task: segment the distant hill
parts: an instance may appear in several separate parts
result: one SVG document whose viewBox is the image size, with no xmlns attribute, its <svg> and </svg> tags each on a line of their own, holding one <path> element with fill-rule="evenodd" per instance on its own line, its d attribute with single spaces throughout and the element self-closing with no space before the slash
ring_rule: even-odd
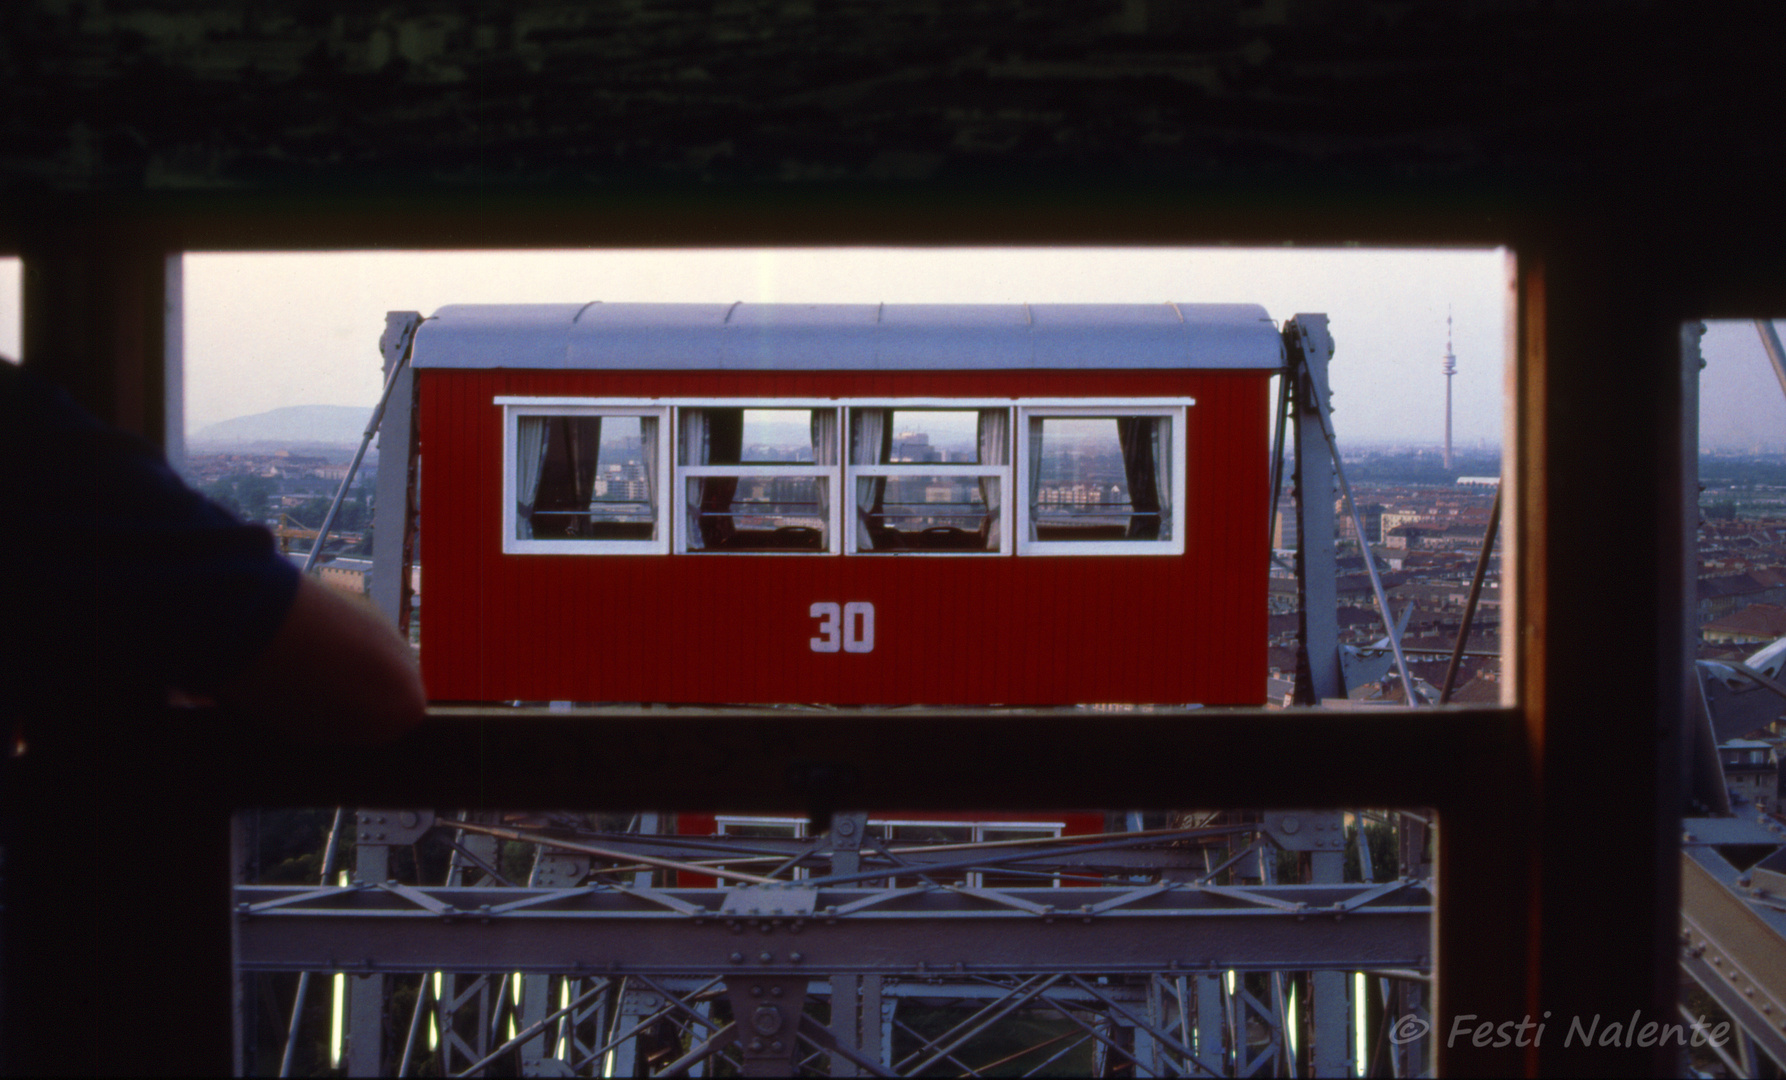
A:
<svg viewBox="0 0 1786 1080">
<path fill-rule="evenodd" d="M 191 434 L 187 441 L 192 447 L 241 448 L 270 445 L 287 448 L 303 445 L 316 445 L 357 447 L 371 414 L 370 407 L 327 405 L 304 405 L 279 408 L 263 413 L 235 418 L 207 426 Z"/>
</svg>

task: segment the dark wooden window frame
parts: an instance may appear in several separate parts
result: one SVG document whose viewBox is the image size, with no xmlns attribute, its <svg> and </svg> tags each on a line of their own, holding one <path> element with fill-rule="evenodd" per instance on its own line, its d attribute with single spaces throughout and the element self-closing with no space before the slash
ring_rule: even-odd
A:
<svg viewBox="0 0 1786 1080">
<path fill-rule="evenodd" d="M 244 805 L 513 805 L 752 810 L 827 806 L 845 791 L 857 802 L 909 806 L 1431 806 L 1440 813 L 1439 1068 L 1444 1075 L 1543 1073 L 1670 1074 L 1673 1052 L 1633 1047 L 1479 1047 L 1442 1038 L 1459 1015 L 1502 1022 L 1540 1013 L 1672 1018 L 1676 993 L 1680 708 L 1686 652 L 1687 549 L 1681 320 L 1779 309 L 1786 291 L 1762 244 L 1637 234 L 1609 210 L 1582 217 L 1471 206 L 1396 211 L 1324 201 L 1122 193 L 975 197 L 852 190 L 514 199 L 80 202 L 15 209 L 0 226 L 0 248 L 25 258 L 25 358 L 109 420 L 158 440 L 164 435 L 169 292 L 179 251 L 676 246 L 1082 244 L 1505 245 L 1519 256 L 1512 306 L 1514 441 L 1507 447 L 1515 605 L 1504 623 L 1516 708 L 1328 714 L 1215 711 L 1188 722 L 1129 715 L 1019 721 L 981 716 L 868 716 L 846 725 L 791 715 L 502 721 L 474 710 L 439 709 L 430 727 L 403 745 L 371 753 L 303 752 L 258 742 L 232 717 L 130 718 L 105 740 L 47 737 L 13 769 L 5 802 L 15 818 L 56 821 L 68 842 L 8 849 L 8 949 L 28 933 L 54 943 L 59 961 L 7 952 L 7 975 L 38 979 L 3 1003 L 5 1069 L 221 1071 L 229 1053 L 226 813 Z M 162 837 L 185 830 L 146 886 L 116 876 L 144 836 Z M 138 991 L 100 1024 L 89 1013 L 96 976 Z"/>
</svg>

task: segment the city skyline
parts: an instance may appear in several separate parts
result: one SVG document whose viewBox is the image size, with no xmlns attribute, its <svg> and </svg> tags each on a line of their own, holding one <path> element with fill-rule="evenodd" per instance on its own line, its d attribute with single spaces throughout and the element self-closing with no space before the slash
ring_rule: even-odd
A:
<svg viewBox="0 0 1786 1080">
<path fill-rule="evenodd" d="M 926 302 L 1257 302 L 1277 321 L 1308 311 L 1328 313 L 1337 347 L 1332 370 L 1336 427 L 1344 449 L 1377 445 L 1438 448 L 1444 440 L 1446 317 L 1450 312 L 1457 360 L 1454 442 L 1460 451 L 1501 446 L 1503 433 L 1509 255 L 1499 250 L 1395 251 L 1368 249 L 777 249 L 757 251 L 493 252 L 353 252 L 310 254 L 189 254 L 185 260 L 185 431 L 290 405 L 347 405 L 371 409 L 381 388 L 376 344 L 386 309 L 431 312 L 444 304 L 583 301 Z M 1786 453 L 1786 403 L 1750 321 L 1710 321 L 1702 346 L 1700 447 L 1705 451 Z M 0 257 L 0 355 L 20 353 L 20 260 Z"/>
<path fill-rule="evenodd" d="M 1356 249 L 1092 249 L 775 249 L 755 251 L 680 251 L 287 255 L 195 254 L 185 260 L 189 432 L 249 402 L 297 403 L 293 393 L 322 389 L 314 357 L 358 357 L 358 369 L 331 358 L 326 388 L 370 406 L 379 391 L 375 345 L 385 310 L 433 311 L 448 303 L 718 301 L 844 303 L 1252 302 L 1262 304 L 1276 322 L 1310 310 L 1329 314 L 1337 346 L 1333 382 L 1342 438 L 1440 438 L 1445 313 L 1451 306 L 1459 321 L 1459 438 L 1500 442 L 1508 267 L 1501 251 L 1387 251 Z M 249 386 L 233 376 L 245 354 L 264 358 Z M 1431 399 L 1417 408 L 1406 391 L 1425 382 Z"/>
</svg>

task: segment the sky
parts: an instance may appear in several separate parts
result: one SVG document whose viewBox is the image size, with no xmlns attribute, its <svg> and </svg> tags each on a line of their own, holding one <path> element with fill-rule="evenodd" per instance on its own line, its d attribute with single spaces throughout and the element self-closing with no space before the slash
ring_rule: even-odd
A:
<svg viewBox="0 0 1786 1080">
<path fill-rule="evenodd" d="M 377 341 L 388 309 L 429 313 L 449 303 L 633 301 L 732 302 L 1249 302 L 1261 304 L 1278 322 L 1298 312 L 1326 312 L 1336 341 L 1332 379 L 1340 440 L 1440 442 L 1443 434 L 1443 359 L 1448 307 L 1455 317 L 1457 443 L 1500 442 L 1508 264 L 1499 251 L 1441 252 L 1338 250 L 996 249 L 779 249 L 758 251 L 691 251 L 496 253 L 189 254 L 185 266 L 187 431 L 222 420 L 291 404 L 374 404 L 380 389 Z"/>
<path fill-rule="evenodd" d="M 1772 370 L 1755 323 L 1748 320 L 1710 320 L 1700 345 L 1705 366 L 1701 373 L 1700 442 L 1702 449 L 1775 453 L 1786 453 L 1786 396 Z M 1786 320 L 1775 320 L 1776 332 L 1786 338 Z"/>
<path fill-rule="evenodd" d="M 1336 344 L 1332 368 L 1336 429 L 1343 445 L 1440 443 L 1448 312 L 1458 371 L 1454 383 L 1454 441 L 1461 448 L 1499 444 L 1502 434 L 1510 259 L 1500 250 L 1254 249 L 1087 249 L 824 249 L 514 252 L 352 252 L 309 254 L 188 254 L 185 265 L 187 430 L 288 405 L 331 404 L 373 407 L 381 387 L 377 343 L 387 310 L 433 311 L 448 303 L 633 301 L 754 302 L 1249 302 L 1261 304 L 1276 321 L 1301 312 L 1326 312 Z M 1701 446 L 1714 449 L 1786 451 L 1786 404 L 1750 322 L 1710 323 L 1703 345 Z M 0 354 L 19 355 L 19 260 L 0 258 Z"/>
</svg>

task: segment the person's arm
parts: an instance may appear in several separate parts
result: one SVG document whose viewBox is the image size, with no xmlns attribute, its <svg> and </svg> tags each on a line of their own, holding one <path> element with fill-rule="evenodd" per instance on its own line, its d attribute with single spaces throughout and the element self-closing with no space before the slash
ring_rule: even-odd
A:
<svg viewBox="0 0 1786 1080">
<path fill-rule="evenodd" d="M 221 705 L 235 709 L 273 734 L 300 740 L 364 745 L 391 740 L 423 721 L 426 699 L 411 649 L 369 604 L 348 598 L 309 578 L 303 579 L 275 636 L 244 671 L 210 695 Z"/>
<path fill-rule="evenodd" d="M 410 649 L 374 610 L 303 576 L 276 551 L 272 535 L 193 491 L 149 444 L 100 423 L 55 386 L 0 361 L 0 697 L 11 698 L 23 716 L 127 716 L 158 703 L 217 703 L 238 710 L 244 722 L 296 739 L 366 744 L 392 738 L 421 721 L 426 700 Z"/>
</svg>

